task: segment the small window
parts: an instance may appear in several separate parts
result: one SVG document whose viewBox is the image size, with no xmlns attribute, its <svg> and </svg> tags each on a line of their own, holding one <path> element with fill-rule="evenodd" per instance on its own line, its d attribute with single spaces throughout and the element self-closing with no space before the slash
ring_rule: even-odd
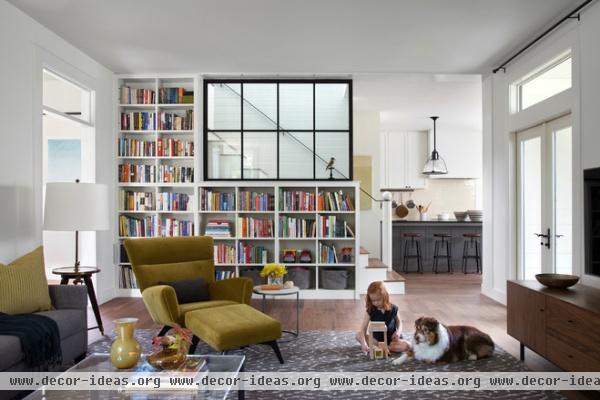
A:
<svg viewBox="0 0 600 400">
<path fill-rule="evenodd" d="M 572 59 L 570 51 L 568 54 L 559 57 L 543 67 L 529 74 L 520 80 L 515 84 L 516 90 L 516 111 L 522 111 L 555 95 L 572 87 Z"/>
</svg>

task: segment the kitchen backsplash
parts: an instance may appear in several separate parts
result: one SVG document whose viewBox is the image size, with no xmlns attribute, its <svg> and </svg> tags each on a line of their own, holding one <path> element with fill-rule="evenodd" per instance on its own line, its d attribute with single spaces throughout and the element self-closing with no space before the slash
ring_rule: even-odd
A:
<svg viewBox="0 0 600 400">
<path fill-rule="evenodd" d="M 427 213 L 429 219 L 437 219 L 437 215 L 444 212 L 450 213 L 450 219 L 455 219 L 453 211 L 465 211 L 469 209 L 476 209 L 478 191 L 481 181 L 470 179 L 428 179 L 426 188 L 417 190 L 411 193 L 393 193 L 395 199 L 400 205 L 401 194 L 405 204 L 410 198 L 418 205 L 426 206 L 431 200 L 431 205 Z M 413 220 L 419 220 L 419 215 L 416 209 L 409 209 L 409 215 L 404 219 Z M 394 214 L 394 219 L 398 218 Z"/>
</svg>

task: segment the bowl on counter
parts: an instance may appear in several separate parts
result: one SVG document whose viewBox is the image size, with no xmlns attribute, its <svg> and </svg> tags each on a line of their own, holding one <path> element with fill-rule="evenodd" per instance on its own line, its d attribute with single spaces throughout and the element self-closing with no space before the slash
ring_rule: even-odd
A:
<svg viewBox="0 0 600 400">
<path fill-rule="evenodd" d="M 579 281 L 579 277 L 574 275 L 559 274 L 551 273 L 543 273 L 541 274 L 536 274 L 535 277 L 538 282 L 545 286 L 552 288 L 557 288 L 562 289 L 567 288 L 574 285 Z"/>
<path fill-rule="evenodd" d="M 465 221 L 468 215 L 466 211 L 454 211 L 454 214 L 457 221 L 460 222 Z"/>
<path fill-rule="evenodd" d="M 444 212 L 437 215 L 437 219 L 440 221 L 448 221 L 450 219 L 450 215 L 448 213 Z"/>
<path fill-rule="evenodd" d="M 467 214 L 468 214 L 470 220 L 473 221 L 478 222 L 482 221 L 482 211 L 480 210 L 467 210 Z"/>
</svg>

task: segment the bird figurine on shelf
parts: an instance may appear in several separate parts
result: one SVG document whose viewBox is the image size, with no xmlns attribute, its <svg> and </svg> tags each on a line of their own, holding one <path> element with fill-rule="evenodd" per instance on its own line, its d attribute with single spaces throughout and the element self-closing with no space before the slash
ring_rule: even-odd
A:
<svg viewBox="0 0 600 400">
<path fill-rule="evenodd" d="M 328 169 L 329 173 L 329 179 L 334 179 L 333 175 L 333 171 L 335 168 L 334 166 L 335 162 L 335 158 L 333 157 L 331 157 L 325 169 L 327 171 Z"/>
</svg>

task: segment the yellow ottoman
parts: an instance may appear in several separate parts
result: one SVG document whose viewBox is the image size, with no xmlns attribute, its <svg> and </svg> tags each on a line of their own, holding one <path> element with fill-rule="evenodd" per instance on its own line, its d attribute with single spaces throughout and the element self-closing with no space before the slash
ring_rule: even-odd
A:
<svg viewBox="0 0 600 400">
<path fill-rule="evenodd" d="M 246 304 L 235 304 L 225 306 L 195 310 L 185 313 L 185 326 L 191 330 L 197 337 L 218 351 L 225 351 L 257 344 L 264 344 L 272 347 L 280 362 L 284 363 L 276 341 L 281 338 L 281 323 Z"/>
</svg>

